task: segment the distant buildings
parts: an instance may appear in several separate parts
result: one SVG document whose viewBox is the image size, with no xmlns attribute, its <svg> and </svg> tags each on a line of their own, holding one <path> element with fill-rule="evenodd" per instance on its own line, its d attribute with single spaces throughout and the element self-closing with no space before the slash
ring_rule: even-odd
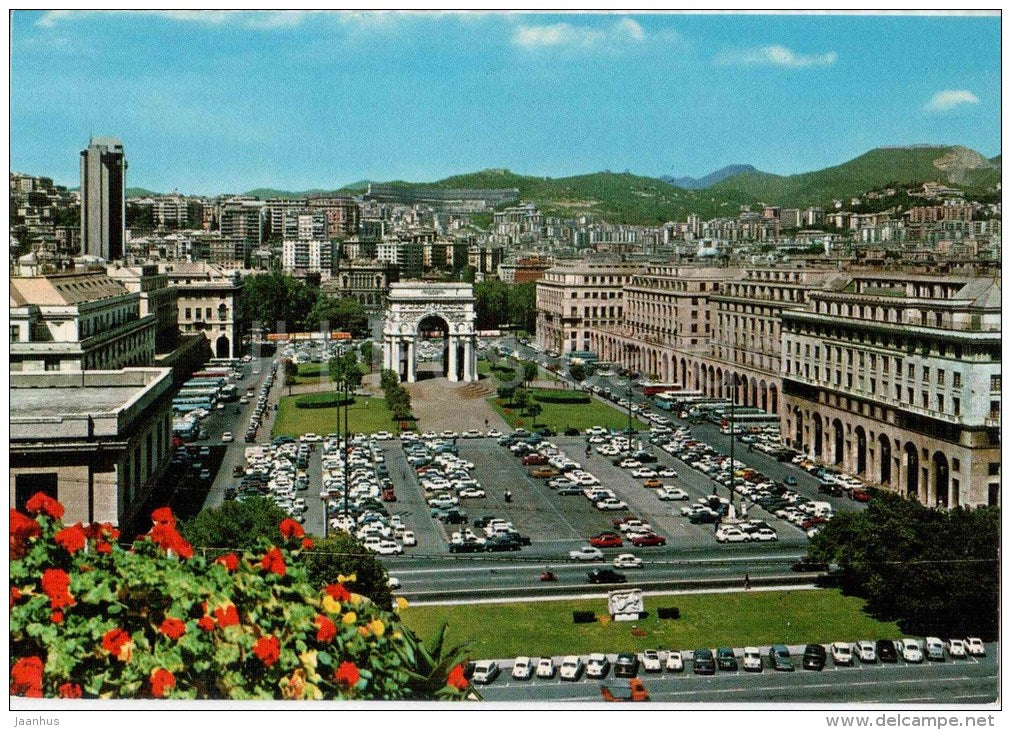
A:
<svg viewBox="0 0 1011 730">
<path fill-rule="evenodd" d="M 99 137 L 90 139 L 89 146 L 80 154 L 81 212 L 81 235 L 84 253 L 108 260 L 120 259 L 124 253 L 125 231 L 125 179 L 127 164 L 122 142 L 112 137 Z"/>
<path fill-rule="evenodd" d="M 390 284 L 399 281 L 399 270 L 394 264 L 376 260 L 357 259 L 340 261 L 337 271 L 329 280 L 322 283 L 321 289 L 324 293 L 337 298 L 352 298 L 359 302 L 367 312 L 381 312 L 385 307 Z"/>
<path fill-rule="evenodd" d="M 327 239 L 319 240 L 286 240 L 282 244 L 282 267 L 285 272 L 295 275 L 303 276 L 308 273 L 324 274 L 327 278 L 333 273 L 339 254 L 339 243 Z"/>
<path fill-rule="evenodd" d="M 432 206 L 448 212 L 469 213 L 485 212 L 496 206 L 519 200 L 519 190 L 514 188 L 498 189 L 458 189 L 370 184 L 364 196 L 366 200 L 407 205 L 423 204 Z"/>
</svg>

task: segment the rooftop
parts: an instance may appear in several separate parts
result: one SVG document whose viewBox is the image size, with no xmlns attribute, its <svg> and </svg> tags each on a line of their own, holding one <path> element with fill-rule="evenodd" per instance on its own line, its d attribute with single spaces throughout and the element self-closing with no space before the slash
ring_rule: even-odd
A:
<svg viewBox="0 0 1011 730">
<path fill-rule="evenodd" d="M 114 412 L 123 406 L 138 393 L 138 386 L 103 387 L 88 387 L 11 388 L 10 393 L 10 414 L 11 418 L 24 417 L 68 415 L 83 415 Z"/>
</svg>

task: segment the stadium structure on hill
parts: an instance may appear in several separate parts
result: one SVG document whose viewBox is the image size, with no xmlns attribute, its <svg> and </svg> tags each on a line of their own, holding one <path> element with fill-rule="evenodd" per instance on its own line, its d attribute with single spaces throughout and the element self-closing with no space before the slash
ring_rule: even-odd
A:
<svg viewBox="0 0 1011 730">
<path fill-rule="evenodd" d="M 423 204 L 439 208 L 449 212 L 486 212 L 498 205 L 519 201 L 519 190 L 515 188 L 491 189 L 468 189 L 426 188 L 370 184 L 364 196 L 366 200 L 389 203 L 396 203 L 408 205 Z"/>
</svg>

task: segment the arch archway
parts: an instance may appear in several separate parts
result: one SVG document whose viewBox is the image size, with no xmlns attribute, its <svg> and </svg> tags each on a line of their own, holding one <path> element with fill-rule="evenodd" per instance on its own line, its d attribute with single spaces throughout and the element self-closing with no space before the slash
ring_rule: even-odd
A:
<svg viewBox="0 0 1011 730">
<path fill-rule="evenodd" d="M 410 382 L 440 375 L 448 378 L 450 357 L 449 348 L 449 335 L 450 325 L 441 314 L 430 314 L 419 320 L 417 338 L 408 347 L 408 357 L 412 348 L 414 349 L 415 373 L 411 374 L 409 364 L 394 368 L 400 377 Z M 438 368 L 424 365 L 429 362 L 439 362 Z M 459 362 L 457 362 L 457 376 L 459 376 Z"/>
<path fill-rule="evenodd" d="M 770 412 L 779 414 L 778 390 L 776 384 L 771 384 L 769 388 L 770 398 Z"/>
<path fill-rule="evenodd" d="M 949 506 L 949 469 L 947 457 L 939 451 L 934 454 L 932 459 L 934 476 L 934 493 L 936 501 L 936 506 Z"/>
<path fill-rule="evenodd" d="M 821 416 L 818 414 L 813 414 L 813 422 L 814 458 L 821 461 L 822 453 L 823 430 Z"/>
<path fill-rule="evenodd" d="M 759 384 L 760 404 L 761 409 L 768 412 L 768 392 L 766 383 L 763 379 Z"/>
<path fill-rule="evenodd" d="M 863 475 L 867 469 L 867 444 L 866 433 L 863 427 L 858 425 L 854 430 L 856 441 L 856 449 L 855 470 L 857 475 Z"/>
<path fill-rule="evenodd" d="M 688 383 L 688 375 L 687 364 L 685 358 L 680 358 L 680 367 L 679 371 L 681 387 L 687 387 Z"/>
<path fill-rule="evenodd" d="M 892 463 L 891 446 L 889 438 L 882 433 L 878 438 L 879 468 L 879 482 L 883 485 L 890 485 L 891 481 Z"/>
<path fill-rule="evenodd" d="M 844 432 L 842 422 L 838 419 L 834 419 L 832 423 L 833 433 L 833 463 L 839 465 L 843 463 L 844 455 Z"/>
<path fill-rule="evenodd" d="M 912 443 L 907 442 L 904 447 L 905 462 L 906 470 L 906 492 L 911 495 L 918 496 L 919 488 L 919 459 L 916 447 Z"/>
<path fill-rule="evenodd" d="M 220 335 L 215 342 L 215 356 L 218 358 L 229 358 L 232 356 L 229 338 L 225 335 Z"/>
<path fill-rule="evenodd" d="M 753 407 L 757 407 L 758 401 L 758 385 L 756 380 L 753 376 L 750 380 L 749 395 L 746 405 Z"/>
<path fill-rule="evenodd" d="M 799 408 L 795 410 L 795 423 L 794 444 L 795 448 L 803 449 L 803 428 L 804 414 Z"/>
<path fill-rule="evenodd" d="M 717 387 L 717 391 L 716 396 L 723 399 L 725 390 L 724 375 L 722 368 L 717 368 L 716 373 Z"/>
<path fill-rule="evenodd" d="M 427 327 L 440 319 L 446 326 L 444 355 L 445 373 L 449 381 L 477 381 L 475 328 L 476 318 L 472 285 L 457 283 L 396 282 L 390 285 L 383 329 L 383 345 L 384 367 L 395 370 L 410 383 L 416 381 L 416 366 L 420 337 Z M 400 362 L 406 353 L 406 366 L 402 369 Z"/>
</svg>

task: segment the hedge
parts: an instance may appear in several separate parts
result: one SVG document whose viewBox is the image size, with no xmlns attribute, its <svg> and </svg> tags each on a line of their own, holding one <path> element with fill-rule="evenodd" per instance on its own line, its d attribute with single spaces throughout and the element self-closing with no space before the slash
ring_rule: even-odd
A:
<svg viewBox="0 0 1011 730">
<path fill-rule="evenodd" d="M 295 402 L 296 408 L 305 409 L 329 408 L 354 404 L 355 400 L 352 396 L 345 399 L 342 395 L 335 393 L 317 393 L 300 397 Z"/>
<path fill-rule="evenodd" d="M 533 391 L 533 400 L 545 403 L 568 404 L 587 404 L 591 402 L 590 396 L 586 392 L 561 390 L 559 391 Z"/>
</svg>

